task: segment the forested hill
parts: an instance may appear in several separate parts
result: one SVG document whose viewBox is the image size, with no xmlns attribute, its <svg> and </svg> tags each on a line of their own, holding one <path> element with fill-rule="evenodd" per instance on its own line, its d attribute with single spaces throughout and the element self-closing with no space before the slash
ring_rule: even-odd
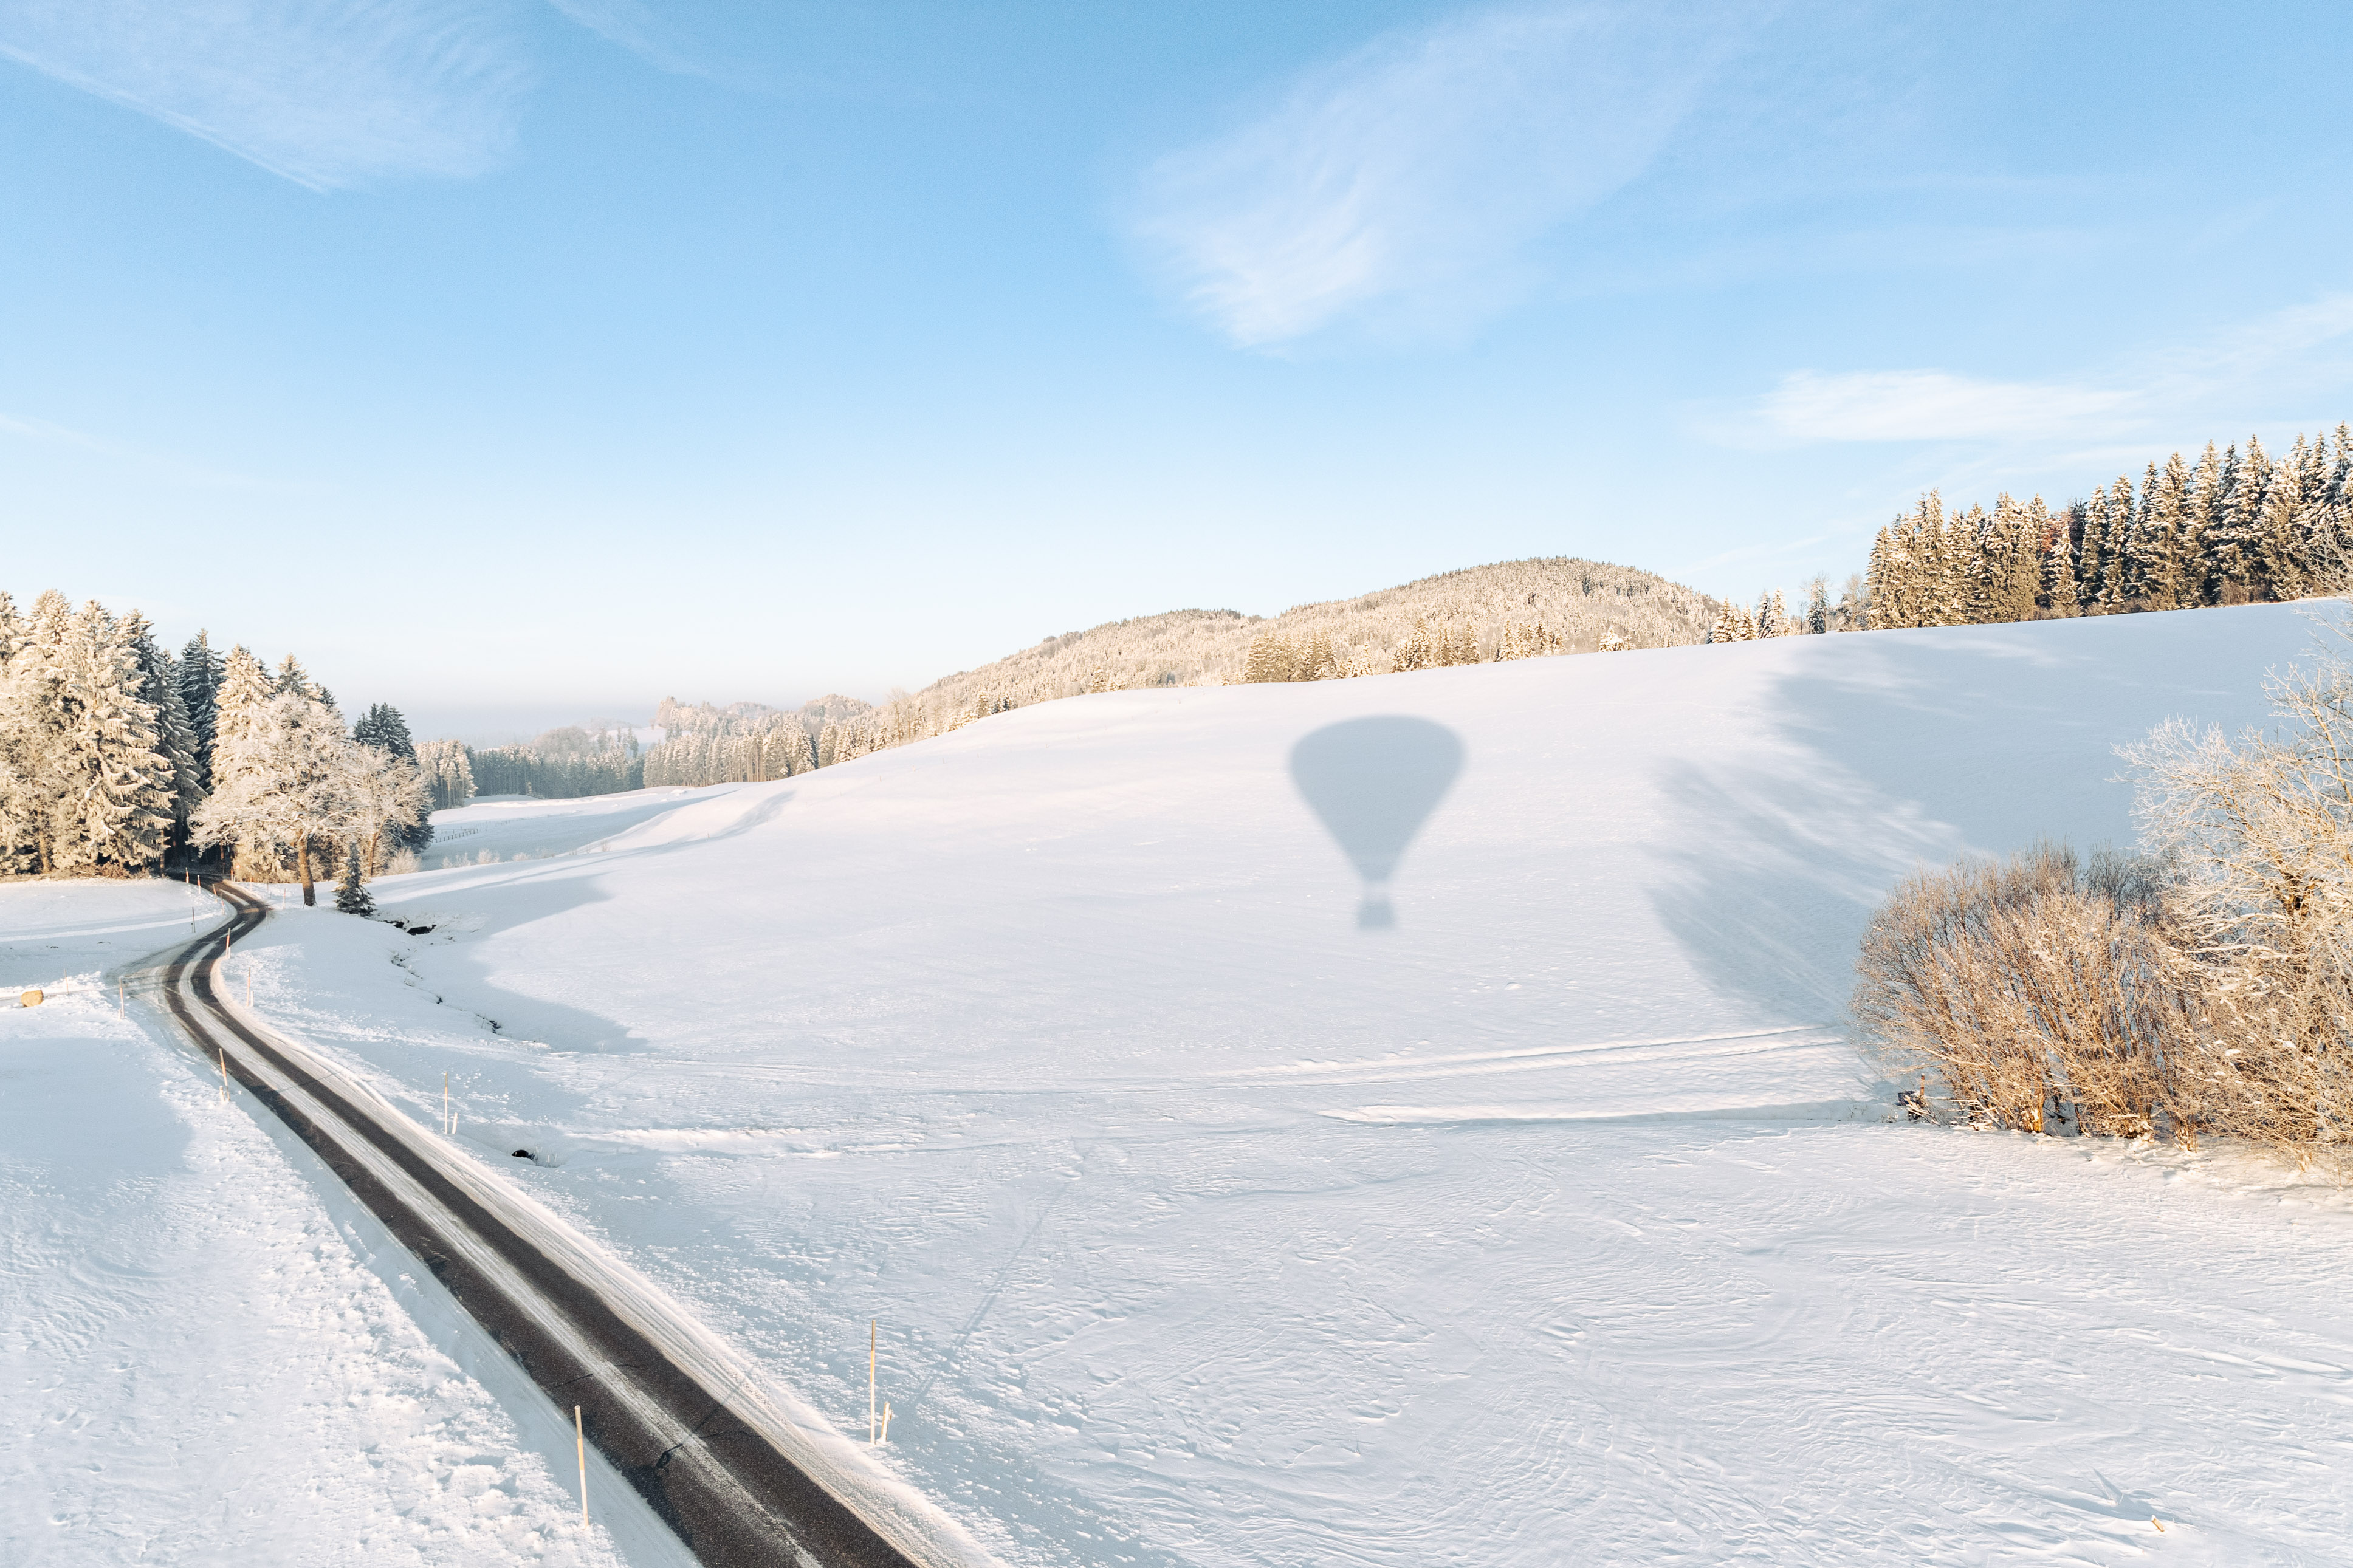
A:
<svg viewBox="0 0 2353 1568">
<path fill-rule="evenodd" d="M 1727 606 L 1651 573 L 1571 557 L 1483 564 L 1347 599 L 1298 605 L 1271 619 L 1227 610 L 1183 609 L 1064 634 L 873 708 L 843 697 L 822 698 L 796 711 L 741 701 L 724 707 L 665 700 L 656 716 L 665 740 L 638 756 L 632 748 L 607 747 L 593 778 L 576 762 L 554 757 L 554 734 L 531 746 L 468 754 L 483 782 L 428 767 L 439 805 L 460 804 L 478 786 L 518 791 L 570 795 L 656 784 L 695 785 L 777 779 L 945 732 L 992 714 L 1087 692 L 1247 681 L 1320 679 L 1546 655 L 1702 643 Z"/>
<path fill-rule="evenodd" d="M 1227 610 L 1180 610 L 1053 637 L 991 664 L 943 679 L 908 700 L 948 714 L 983 713 L 1090 691 L 1161 686 L 1378 673 L 1434 664 L 1485 661 L 1530 654 L 1588 652 L 1604 647 L 1652 647 L 1704 642 L 1719 606 L 1705 595 L 1645 571 L 1573 558 L 1547 558 L 1473 566 L 1347 599 L 1298 605 L 1270 620 Z M 1277 647 L 1293 661 L 1288 672 L 1270 670 L 1268 654 Z"/>
</svg>

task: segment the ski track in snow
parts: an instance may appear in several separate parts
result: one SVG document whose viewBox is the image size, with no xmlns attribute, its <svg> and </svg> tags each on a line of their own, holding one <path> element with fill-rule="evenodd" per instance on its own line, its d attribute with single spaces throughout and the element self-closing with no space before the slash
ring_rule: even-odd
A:
<svg viewBox="0 0 2353 1568">
<path fill-rule="evenodd" d="M 377 883 L 385 910 L 431 934 L 290 909 L 238 954 L 261 1014 L 432 1125 L 451 1074 L 461 1142 L 663 1288 L 842 1430 L 863 1434 L 867 1319 L 880 1318 L 892 1466 L 1012 1564 L 1313 1564 L 2342 1562 L 2353 1526 L 2353 1331 L 2338 1305 L 2353 1245 L 2345 1194 L 2252 1158 L 1905 1125 L 1838 1026 L 1856 936 L 1885 886 L 1916 864 L 2055 837 L 2128 842 L 2127 791 L 2109 748 L 2167 716 L 2258 722 L 2260 674 L 2308 640 L 2295 612 L 2266 607 L 1519 662 L 1315 685 L 1105 694 L 1015 711 L 932 742 L 781 783 L 561 803 L 490 801 L 438 818 L 449 847 L 501 859 Z M 1396 930 L 1357 927 L 1358 881 L 1286 773 L 1293 743 L 1335 721 L 1393 713 L 1447 725 L 1468 759 L 1395 877 Z"/>
</svg>

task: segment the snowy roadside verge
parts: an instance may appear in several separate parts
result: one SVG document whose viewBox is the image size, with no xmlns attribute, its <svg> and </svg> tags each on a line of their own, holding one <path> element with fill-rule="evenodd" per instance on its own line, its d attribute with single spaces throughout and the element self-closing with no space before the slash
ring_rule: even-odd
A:
<svg viewBox="0 0 2353 1568">
<path fill-rule="evenodd" d="M 216 902 L 170 882 L 11 884 L 0 889 L 0 962 L 10 983 L 42 984 L 51 995 L 39 1008 L 0 1007 L 0 1382 L 12 1419 L 0 1474 L 0 1558 L 13 1566 L 100 1563 L 611 1565 L 624 1561 L 598 1536 L 581 1538 L 567 1471 L 550 1467 L 487 1385 L 410 1315 L 426 1294 L 387 1279 L 382 1247 L 324 1195 L 312 1173 L 240 1106 L 222 1104 L 216 1081 L 139 1005 L 120 1010 L 114 981 L 142 955 L 217 919 Z"/>
<path fill-rule="evenodd" d="M 924 1494 L 892 1472 L 871 1449 L 852 1442 L 811 1407 L 744 1360 L 637 1270 L 486 1168 L 459 1143 L 421 1127 L 364 1075 L 348 1071 L 238 1002 L 223 986 L 220 1003 L 237 1020 L 330 1094 L 340 1096 L 413 1156 L 601 1300 L 628 1326 L 752 1426 L 805 1474 L 867 1521 L 911 1560 L 934 1568 L 983 1568 L 995 1561 Z M 273 1066 L 233 1047 L 243 1068 L 258 1075 L 306 1115 L 329 1126 L 345 1119 Z M 503 1259 L 468 1235 L 453 1234 L 448 1239 L 471 1266 L 522 1304 L 538 1299 Z M 399 1196 L 416 1192 L 416 1181 L 378 1150 L 353 1142 L 348 1150 L 375 1179 Z M 564 1340 L 569 1331 L 551 1318 L 543 1326 Z"/>
</svg>

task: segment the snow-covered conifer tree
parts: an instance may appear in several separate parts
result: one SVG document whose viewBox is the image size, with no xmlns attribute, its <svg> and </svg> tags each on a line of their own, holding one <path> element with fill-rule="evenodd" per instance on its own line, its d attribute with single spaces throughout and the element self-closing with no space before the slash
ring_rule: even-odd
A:
<svg viewBox="0 0 2353 1568">
<path fill-rule="evenodd" d="M 195 734 L 185 711 L 179 669 L 170 654 L 154 642 L 152 626 L 142 615 L 133 611 L 121 621 L 140 673 L 139 697 L 154 713 L 155 750 L 168 760 L 172 777 L 171 847 L 175 849 L 185 843 L 187 826 L 204 794 L 196 763 Z"/>
<path fill-rule="evenodd" d="M 12 755 L 13 815 L 22 822 L 20 846 L 26 868 L 46 872 L 58 869 L 58 825 L 71 782 L 66 762 L 67 700 L 65 690 L 73 611 L 62 595 L 51 589 L 41 594 L 22 624 L 8 667 L 6 732 Z"/>
<path fill-rule="evenodd" d="M 321 699 L 321 693 L 295 656 L 290 653 L 281 660 L 273 683 L 275 692 L 301 695 L 315 701 Z"/>
<path fill-rule="evenodd" d="M 50 868 L 58 870 L 135 869 L 161 864 L 172 822 L 176 785 L 171 761 L 158 751 L 154 710 L 139 699 L 142 674 L 125 626 L 92 600 L 70 619 L 55 668 L 60 711 L 53 765 L 57 792 L 49 801 Z"/>
<path fill-rule="evenodd" d="M 374 900 L 363 882 L 361 854 L 355 842 L 346 852 L 343 874 L 336 889 L 335 907 L 342 912 L 366 917 L 375 913 Z"/>
<path fill-rule="evenodd" d="M 183 647 L 178 665 L 182 700 L 191 732 L 195 771 L 195 786 L 199 795 L 211 790 L 216 699 L 223 674 L 224 658 L 209 645 L 208 632 L 202 630 Z"/>
<path fill-rule="evenodd" d="M 2178 587 L 2178 563 L 2170 554 L 2180 518 L 2176 498 L 2169 495 L 2157 464 L 2151 461 L 2145 471 L 2130 531 L 2125 542 L 2119 605 L 2137 604 L 2151 608 L 2170 608 Z"/>
<path fill-rule="evenodd" d="M 1295 652 L 1286 637 L 1270 629 L 1252 639 L 1245 662 L 1242 678 L 1246 683 L 1285 682 L 1294 679 Z"/>
<path fill-rule="evenodd" d="M 418 761 L 417 748 L 400 711 L 388 704 L 375 703 L 353 728 L 353 739 L 356 745 L 377 748 L 417 767 Z M 396 823 L 390 830 L 397 847 L 421 852 L 433 839 L 429 804 L 414 821 Z M 371 875 L 375 861 L 371 860 Z"/>
<path fill-rule="evenodd" d="M 2037 542 L 2039 563 L 2038 606 L 2069 616 L 2075 612 L 2079 595 L 2075 574 L 2076 548 L 2084 528 L 2084 503 L 2077 501 L 2054 517 L 2039 493 L 2030 502 L 2026 512 L 2029 536 Z"/>
<path fill-rule="evenodd" d="M 2041 531 L 2025 509 L 2006 492 L 1999 497 L 1991 517 L 1972 511 L 1976 558 L 1969 618 L 1976 624 L 2003 624 L 2031 619 L 2041 584 L 2042 563 L 2037 553 Z M 2047 510 L 2040 526 L 2048 526 Z"/>
</svg>

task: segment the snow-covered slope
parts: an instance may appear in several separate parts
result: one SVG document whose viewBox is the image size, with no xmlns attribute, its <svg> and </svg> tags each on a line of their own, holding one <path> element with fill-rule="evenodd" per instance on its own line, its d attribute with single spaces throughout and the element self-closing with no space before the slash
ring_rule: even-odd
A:
<svg viewBox="0 0 2353 1568">
<path fill-rule="evenodd" d="M 1240 1564 L 1991 1561 L 2317 1562 L 2345 1540 L 2353 1332 L 2329 1303 L 2353 1254 L 2353 1224 L 2334 1196 L 2234 1161 L 1886 1124 L 1883 1087 L 1839 1031 L 1855 934 L 1888 881 L 1915 864 L 2053 837 L 2128 840 L 2127 793 L 2109 748 L 2167 716 L 2255 721 L 2261 673 L 2307 640 L 2295 612 L 2255 608 L 1525 661 L 1313 685 L 1112 693 L 1018 710 L 934 741 L 778 784 L 702 791 L 650 817 L 641 797 L 563 803 L 554 837 L 522 805 L 464 818 L 484 852 L 566 854 L 385 880 L 377 894 L 422 937 L 322 911 L 289 911 L 250 951 L 261 1009 L 434 1119 L 445 1069 L 459 1086 L 462 1138 L 687 1300 L 782 1382 L 862 1433 L 867 1321 L 880 1319 L 893 1462 L 1012 1562 Z M 1386 889 L 1359 881 L 1410 837 Z"/>
<path fill-rule="evenodd" d="M 405 1275 L 415 1269 L 300 1148 L 167 1037 L 142 1001 L 137 973 L 119 1004 L 117 980 L 132 960 L 192 935 L 194 916 L 216 921 L 217 901 L 171 882 L 140 881 L 0 885 L 0 1383 L 9 1426 L 0 1447 L 0 1560 L 14 1568 L 108 1563 L 608 1563 L 617 1561 L 603 1529 L 582 1534 L 574 1499 L 494 1394 L 529 1386 L 438 1290 Z M 662 1563 L 660 1526 L 635 1510 L 639 1559 Z M 485 1369 L 487 1386 L 459 1368 L 444 1345 Z M 37 1009 L 16 1005 L 26 985 L 47 993 Z"/>
</svg>

